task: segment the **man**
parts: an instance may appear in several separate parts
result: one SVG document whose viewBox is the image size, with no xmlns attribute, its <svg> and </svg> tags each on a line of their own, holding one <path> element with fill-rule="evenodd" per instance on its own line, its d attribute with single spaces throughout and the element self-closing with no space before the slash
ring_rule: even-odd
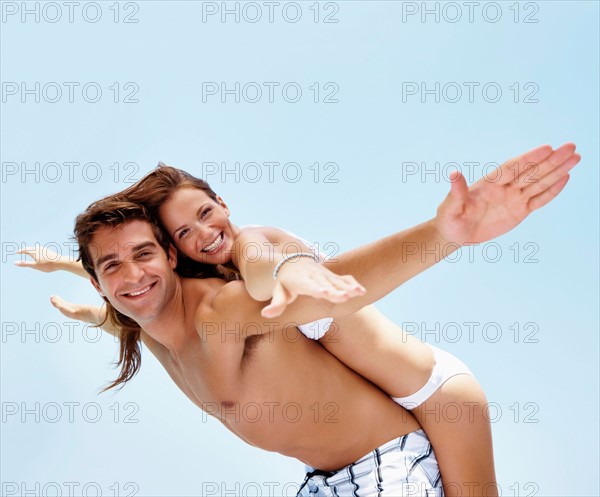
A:
<svg viewBox="0 0 600 497">
<path fill-rule="evenodd" d="M 379 389 L 345 366 L 320 346 L 297 332 L 296 325 L 329 316 L 336 317 L 352 313 L 370 302 L 367 294 L 339 304 L 299 297 L 276 319 L 266 319 L 260 315 L 264 304 L 249 297 L 242 281 L 225 282 L 219 279 L 184 279 L 175 274 L 176 251 L 164 241 L 142 207 L 110 197 L 91 205 L 78 219 L 76 227 L 84 267 L 91 272 L 93 285 L 121 313 L 131 318 L 141 326 L 141 340 L 155 355 L 182 391 L 198 406 L 219 419 L 230 430 L 250 444 L 293 457 L 325 472 L 351 465 L 367 454 L 379 448 L 381 470 L 375 473 L 375 487 L 363 490 L 370 493 L 378 486 L 395 495 L 443 495 L 434 453 L 418 423 Z M 343 471 L 336 480 L 328 479 L 340 495 L 349 495 L 361 479 Z M 400 459 L 406 471 L 390 470 Z M 349 469 L 359 472 L 361 466 L 355 465 Z"/>
<path fill-rule="evenodd" d="M 241 281 L 228 283 L 217 279 L 189 280 L 178 278 L 172 271 L 176 264 L 176 255 L 141 207 L 112 197 L 94 204 L 79 218 L 76 227 L 83 263 L 98 291 L 122 314 L 141 326 L 140 336 L 189 398 L 202 408 L 221 419 L 228 428 L 249 443 L 298 458 L 324 471 L 351 465 L 331 477 L 319 489 L 326 493 L 327 485 L 335 485 L 340 494 L 356 493 L 362 484 L 364 492 L 391 490 L 394 495 L 441 493 L 436 461 L 426 438 L 412 418 L 378 390 L 313 343 L 296 334 L 292 341 L 288 332 L 298 324 L 327 316 L 342 317 L 376 300 L 433 263 L 423 260 L 407 269 L 402 244 L 408 239 L 404 232 L 358 250 L 343 271 L 356 274 L 370 293 L 337 305 L 301 297 L 292 303 L 281 297 L 276 305 L 287 310 L 276 320 L 261 317 L 261 304 L 250 298 Z M 455 246 L 487 240 L 512 229 L 534 210 L 546 204 L 560 192 L 568 179 L 567 171 L 580 160 L 570 143 L 553 152 L 550 147 L 541 147 L 500 167 L 507 174 L 515 164 L 534 165 L 533 184 L 523 188 L 508 179 L 493 185 L 482 179 L 469 190 L 459 174 L 450 195 L 438 210 L 438 217 L 445 220 L 441 233 L 426 224 L 413 229 L 415 239 L 427 241 L 428 246 L 459 239 Z M 316 472 L 308 483 L 309 487 L 325 475 Z M 357 473 L 364 469 L 372 476 L 370 481 Z M 385 469 L 396 466 L 394 473 Z M 398 466 L 407 470 L 399 474 Z"/>
</svg>

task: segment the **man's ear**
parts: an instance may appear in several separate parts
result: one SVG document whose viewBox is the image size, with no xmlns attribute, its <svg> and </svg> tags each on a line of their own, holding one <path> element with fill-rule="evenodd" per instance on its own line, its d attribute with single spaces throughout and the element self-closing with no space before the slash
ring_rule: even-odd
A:
<svg viewBox="0 0 600 497">
<path fill-rule="evenodd" d="M 230 210 L 229 210 L 227 205 L 222 198 L 218 195 L 216 197 L 217 201 L 225 211 L 228 217 L 230 214 Z"/>
<path fill-rule="evenodd" d="M 97 281 L 94 277 L 90 276 L 90 281 L 101 297 L 105 298 L 105 296 L 100 287 L 98 282 Z"/>
<path fill-rule="evenodd" d="M 170 265 L 173 270 L 176 268 L 177 264 L 177 250 L 175 246 L 171 243 L 169 246 L 168 252 L 167 254 Z"/>
</svg>

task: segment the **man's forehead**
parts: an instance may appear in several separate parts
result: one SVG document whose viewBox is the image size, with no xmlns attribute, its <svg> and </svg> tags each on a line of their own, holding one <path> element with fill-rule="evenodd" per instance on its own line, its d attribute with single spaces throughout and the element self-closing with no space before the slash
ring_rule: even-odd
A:
<svg viewBox="0 0 600 497">
<path fill-rule="evenodd" d="M 92 237 L 89 248 L 89 252 L 94 260 L 112 253 L 116 254 L 120 252 L 129 252 L 142 244 L 146 245 L 149 242 L 158 245 L 154 231 L 152 226 L 149 222 L 141 220 L 132 220 L 117 226 L 103 226 L 96 230 Z"/>
</svg>

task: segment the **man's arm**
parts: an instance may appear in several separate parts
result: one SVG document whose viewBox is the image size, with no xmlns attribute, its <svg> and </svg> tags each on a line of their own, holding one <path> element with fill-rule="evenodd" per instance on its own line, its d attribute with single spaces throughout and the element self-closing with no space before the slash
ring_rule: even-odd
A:
<svg viewBox="0 0 600 497">
<path fill-rule="evenodd" d="M 52 272 L 61 270 L 69 272 L 87 279 L 91 276 L 83 269 L 81 262 L 70 259 L 68 256 L 62 256 L 49 249 L 37 246 L 35 247 L 27 247 L 18 251 L 17 254 L 21 254 L 29 256 L 33 260 L 22 260 L 14 262 L 16 266 L 35 269 L 44 272 Z"/>
<path fill-rule="evenodd" d="M 50 299 L 52 305 L 62 313 L 66 317 L 87 323 L 97 326 L 100 323 L 104 323 L 98 327 L 117 338 L 119 337 L 118 330 L 113 327 L 106 318 L 106 307 L 84 304 L 77 304 L 66 301 L 58 296 L 52 296 Z"/>
</svg>

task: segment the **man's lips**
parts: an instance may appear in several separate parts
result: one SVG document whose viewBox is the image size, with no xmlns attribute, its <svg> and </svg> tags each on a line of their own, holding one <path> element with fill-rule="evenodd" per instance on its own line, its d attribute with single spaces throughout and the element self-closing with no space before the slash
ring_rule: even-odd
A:
<svg viewBox="0 0 600 497">
<path fill-rule="evenodd" d="M 152 290 L 156 284 L 156 282 L 150 284 L 130 292 L 120 294 L 123 296 L 131 299 L 135 299 L 140 298 L 144 296 Z"/>
</svg>

